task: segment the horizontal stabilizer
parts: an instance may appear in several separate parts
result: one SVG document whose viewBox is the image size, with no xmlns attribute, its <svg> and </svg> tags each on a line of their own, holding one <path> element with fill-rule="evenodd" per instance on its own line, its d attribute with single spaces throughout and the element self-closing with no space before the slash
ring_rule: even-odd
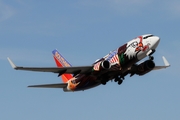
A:
<svg viewBox="0 0 180 120">
<path fill-rule="evenodd" d="M 66 88 L 68 84 L 66 83 L 59 83 L 57 84 L 49 84 L 37 85 L 33 85 L 27 87 L 32 87 L 45 88 Z"/>
</svg>

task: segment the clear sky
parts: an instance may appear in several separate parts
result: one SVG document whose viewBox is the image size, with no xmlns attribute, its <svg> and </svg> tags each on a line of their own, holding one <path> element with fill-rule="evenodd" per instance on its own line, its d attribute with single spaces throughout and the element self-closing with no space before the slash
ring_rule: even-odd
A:
<svg viewBox="0 0 180 120">
<path fill-rule="evenodd" d="M 180 0 L 174 0 L 110 0 L 56 0 L 52 1 L 44 0 L 43 1 L 31 0 L 26 1 L 22 0 L 0 0 L 0 64 L 1 68 L 0 77 L 0 120 L 68 120 L 72 119 L 83 120 L 137 120 L 176 120 L 180 119 L 180 66 L 180 46 Z M 171 64 L 170 68 L 158 71 L 154 71 L 143 76 L 135 76 L 131 77 L 127 76 L 125 81 L 120 86 L 113 82 L 86 91 L 66 93 L 59 89 L 41 89 L 27 88 L 27 85 L 53 83 L 59 83 L 63 81 L 53 73 L 47 73 L 20 71 L 13 70 L 9 64 L 6 58 L 9 57 L 18 65 L 22 66 L 55 67 L 51 52 L 55 48 L 59 50 L 73 66 L 90 65 L 97 59 L 103 56 L 132 39 L 140 35 L 150 33 L 159 36 L 161 40 L 156 52 L 154 54 L 156 65 L 163 65 L 162 56 L 165 56 Z"/>
</svg>

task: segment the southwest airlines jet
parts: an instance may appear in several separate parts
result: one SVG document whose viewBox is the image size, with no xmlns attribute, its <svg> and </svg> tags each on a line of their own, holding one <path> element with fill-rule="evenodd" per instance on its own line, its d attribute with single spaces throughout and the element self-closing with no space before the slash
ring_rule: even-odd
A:
<svg viewBox="0 0 180 120">
<path fill-rule="evenodd" d="M 107 82 L 114 79 L 114 81 L 118 83 L 120 85 L 128 74 L 131 76 L 136 75 L 134 74 L 141 76 L 146 74 L 153 70 L 156 70 L 165 68 L 171 66 L 168 62 L 165 57 L 162 57 L 164 62 L 164 66 L 156 66 L 154 62 L 154 58 L 152 55 L 155 51 L 160 41 L 160 38 L 151 34 L 147 34 L 138 37 L 130 41 L 116 49 L 110 52 L 110 53 L 103 57 L 95 61 L 92 65 L 88 66 L 80 66 L 74 67 L 56 50 L 52 51 L 54 59 L 56 63 L 57 67 L 26 67 L 16 66 L 8 57 L 8 60 L 12 67 L 17 70 L 39 71 L 40 72 L 50 72 L 57 73 L 59 78 L 59 76 L 61 76 L 63 81 L 63 83 L 51 84 L 37 85 L 27 86 L 29 87 L 52 88 L 61 88 L 65 91 L 79 91 L 89 89 L 97 86 L 103 84 L 101 85 L 106 85 Z M 147 57 L 147 59 L 143 62 L 139 63 L 139 61 Z"/>
</svg>

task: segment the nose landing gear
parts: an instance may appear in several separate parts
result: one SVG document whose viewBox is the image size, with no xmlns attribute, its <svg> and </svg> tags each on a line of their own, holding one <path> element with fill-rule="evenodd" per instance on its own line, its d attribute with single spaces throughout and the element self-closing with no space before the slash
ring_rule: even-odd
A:
<svg viewBox="0 0 180 120">
<path fill-rule="evenodd" d="M 154 60 L 154 58 L 155 57 L 151 56 L 155 51 L 156 50 L 149 50 L 146 55 L 149 56 L 149 60 Z"/>
<path fill-rule="evenodd" d="M 149 56 L 149 60 L 152 60 L 153 62 L 154 58 L 153 56 Z"/>
</svg>

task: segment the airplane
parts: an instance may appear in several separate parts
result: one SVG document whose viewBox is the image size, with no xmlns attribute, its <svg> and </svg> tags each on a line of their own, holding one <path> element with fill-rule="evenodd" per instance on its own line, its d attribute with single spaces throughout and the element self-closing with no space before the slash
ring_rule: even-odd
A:
<svg viewBox="0 0 180 120">
<path fill-rule="evenodd" d="M 26 67 L 16 66 L 12 61 L 10 58 L 7 58 L 11 66 L 16 70 L 38 71 L 39 72 L 50 72 L 57 73 L 59 78 L 61 75 L 63 83 L 50 84 L 34 85 L 28 86 L 28 87 L 51 88 L 61 88 L 66 92 L 82 91 L 101 85 L 106 85 L 107 82 L 113 80 L 119 84 L 120 85 L 128 74 L 129 74 L 131 78 L 132 76 L 136 74 L 137 75 L 142 76 L 152 71 L 152 70 L 156 70 L 166 68 L 170 66 L 169 62 L 168 62 L 164 56 L 162 58 L 164 62 L 164 66 L 156 66 L 154 62 L 154 57 L 151 55 L 155 52 L 158 45 L 160 41 L 160 38 L 151 34 L 146 34 L 135 38 L 116 49 L 110 52 L 110 53 L 103 57 L 95 61 L 92 65 L 88 66 L 81 66 L 73 67 L 56 49 L 52 51 L 53 55 L 53 57 L 57 66 L 58 67 Z M 140 61 L 145 58 L 148 57 L 148 59 L 142 62 Z"/>
</svg>

